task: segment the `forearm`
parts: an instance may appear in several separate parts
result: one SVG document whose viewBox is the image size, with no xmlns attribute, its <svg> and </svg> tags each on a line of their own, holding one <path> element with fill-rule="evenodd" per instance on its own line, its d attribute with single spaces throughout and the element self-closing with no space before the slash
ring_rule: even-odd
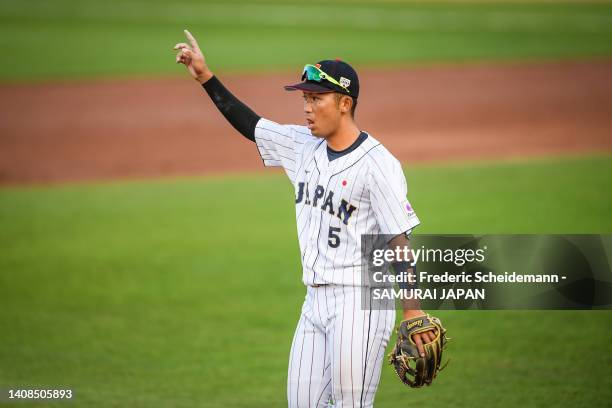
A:
<svg viewBox="0 0 612 408">
<path fill-rule="evenodd" d="M 420 301 L 417 296 L 411 296 L 411 299 L 402 299 L 401 303 L 402 305 L 404 319 L 408 319 L 414 317 L 414 316 L 423 314 L 421 307 Z M 408 274 L 412 276 L 415 283 L 411 283 L 407 288 L 409 290 L 413 290 L 417 288 L 416 279 L 416 272 L 414 267 L 408 267 Z"/>
<path fill-rule="evenodd" d="M 255 141 L 255 129 L 260 117 L 247 106 L 235 97 L 219 80 L 216 76 L 213 76 L 201 85 L 211 98 L 215 105 L 232 126 L 245 137 L 251 141 Z"/>
<path fill-rule="evenodd" d="M 415 265 L 412 265 L 414 259 L 410 258 L 409 260 L 404 260 L 400 262 L 394 262 L 393 267 L 396 275 L 403 275 L 402 278 L 409 278 L 411 281 L 400 284 L 400 289 L 413 290 L 417 288 L 417 278 Z M 402 306 L 404 319 L 408 319 L 423 314 L 419 299 L 415 296 L 410 296 L 410 299 L 402 299 L 401 304 Z M 410 243 L 405 234 L 400 234 L 392 239 L 389 243 L 389 247 L 392 249 L 400 248 L 400 253 L 412 253 L 409 251 Z"/>
</svg>

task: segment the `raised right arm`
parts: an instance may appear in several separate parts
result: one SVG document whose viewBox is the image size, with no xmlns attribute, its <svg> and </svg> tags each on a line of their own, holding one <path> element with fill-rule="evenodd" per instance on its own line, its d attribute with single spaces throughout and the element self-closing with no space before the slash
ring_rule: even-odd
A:
<svg viewBox="0 0 612 408">
<path fill-rule="evenodd" d="M 235 97 L 219 80 L 210 70 L 196 40 L 190 32 L 185 29 L 185 34 L 190 44 L 183 43 L 179 43 L 173 48 L 178 51 L 175 62 L 184 64 L 193 78 L 200 83 L 223 115 L 237 131 L 251 141 L 255 141 L 255 127 L 261 118 L 247 106 Z"/>
</svg>

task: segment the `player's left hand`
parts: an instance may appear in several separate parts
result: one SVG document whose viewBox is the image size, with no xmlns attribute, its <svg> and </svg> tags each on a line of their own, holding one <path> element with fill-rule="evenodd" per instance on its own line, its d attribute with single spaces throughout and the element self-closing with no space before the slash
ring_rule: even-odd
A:
<svg viewBox="0 0 612 408">
<path fill-rule="evenodd" d="M 403 316 L 414 315 L 416 316 L 402 321 L 397 330 L 397 341 L 389 357 L 389 361 L 401 381 L 411 387 L 416 388 L 426 385 L 430 385 L 437 375 L 446 365 L 441 365 L 443 351 L 447 344 L 446 330 L 438 318 L 425 314 L 417 314 L 415 309 L 414 313 L 405 312 Z M 435 338 L 431 340 L 430 334 L 435 333 Z"/>
<path fill-rule="evenodd" d="M 434 341 L 436 337 L 436 333 L 435 328 L 421 333 L 417 333 L 412 335 L 412 339 L 413 339 L 417 347 L 419 353 L 421 357 L 425 357 L 425 351 L 423 345 Z M 421 310 L 404 310 L 403 320 L 408 320 L 417 317 L 427 315 Z"/>
</svg>

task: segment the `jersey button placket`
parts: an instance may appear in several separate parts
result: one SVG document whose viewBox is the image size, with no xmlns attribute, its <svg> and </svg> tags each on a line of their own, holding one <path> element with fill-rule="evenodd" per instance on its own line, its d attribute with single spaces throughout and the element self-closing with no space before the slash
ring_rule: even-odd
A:
<svg viewBox="0 0 612 408">
<path fill-rule="evenodd" d="M 318 247 L 318 242 L 319 238 L 322 219 L 320 209 L 325 199 L 327 192 L 327 187 L 329 180 L 329 174 L 322 173 L 318 181 L 317 185 L 321 185 L 324 189 L 323 193 L 323 197 L 318 199 L 316 207 L 314 205 L 314 192 L 317 186 L 314 186 L 313 191 L 313 217 L 311 218 L 310 229 L 310 237 L 312 244 L 316 247 Z"/>
<path fill-rule="evenodd" d="M 326 197 L 328 193 L 329 175 L 324 173 L 321 176 L 319 183 L 324 189 L 323 193 L 323 197 L 320 198 L 317 204 L 317 208 L 319 209 L 318 214 L 316 218 L 317 228 L 316 226 L 315 236 L 312 238 L 316 241 L 318 241 L 319 235 L 323 235 L 324 231 L 320 231 L 322 224 L 323 215 L 320 209 L 325 201 Z M 322 238 L 325 239 L 325 237 Z"/>
</svg>

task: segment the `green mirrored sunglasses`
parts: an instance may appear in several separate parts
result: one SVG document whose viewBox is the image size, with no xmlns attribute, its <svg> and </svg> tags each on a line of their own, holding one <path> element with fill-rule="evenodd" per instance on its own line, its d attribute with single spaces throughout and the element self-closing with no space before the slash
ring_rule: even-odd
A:
<svg viewBox="0 0 612 408">
<path fill-rule="evenodd" d="M 304 66 L 303 76 L 302 74 L 302 80 L 306 80 L 305 79 L 318 82 L 325 80 L 344 89 L 348 93 L 350 93 L 349 89 L 341 84 L 336 80 L 328 74 L 327 74 L 315 65 L 308 64 Z"/>
</svg>

